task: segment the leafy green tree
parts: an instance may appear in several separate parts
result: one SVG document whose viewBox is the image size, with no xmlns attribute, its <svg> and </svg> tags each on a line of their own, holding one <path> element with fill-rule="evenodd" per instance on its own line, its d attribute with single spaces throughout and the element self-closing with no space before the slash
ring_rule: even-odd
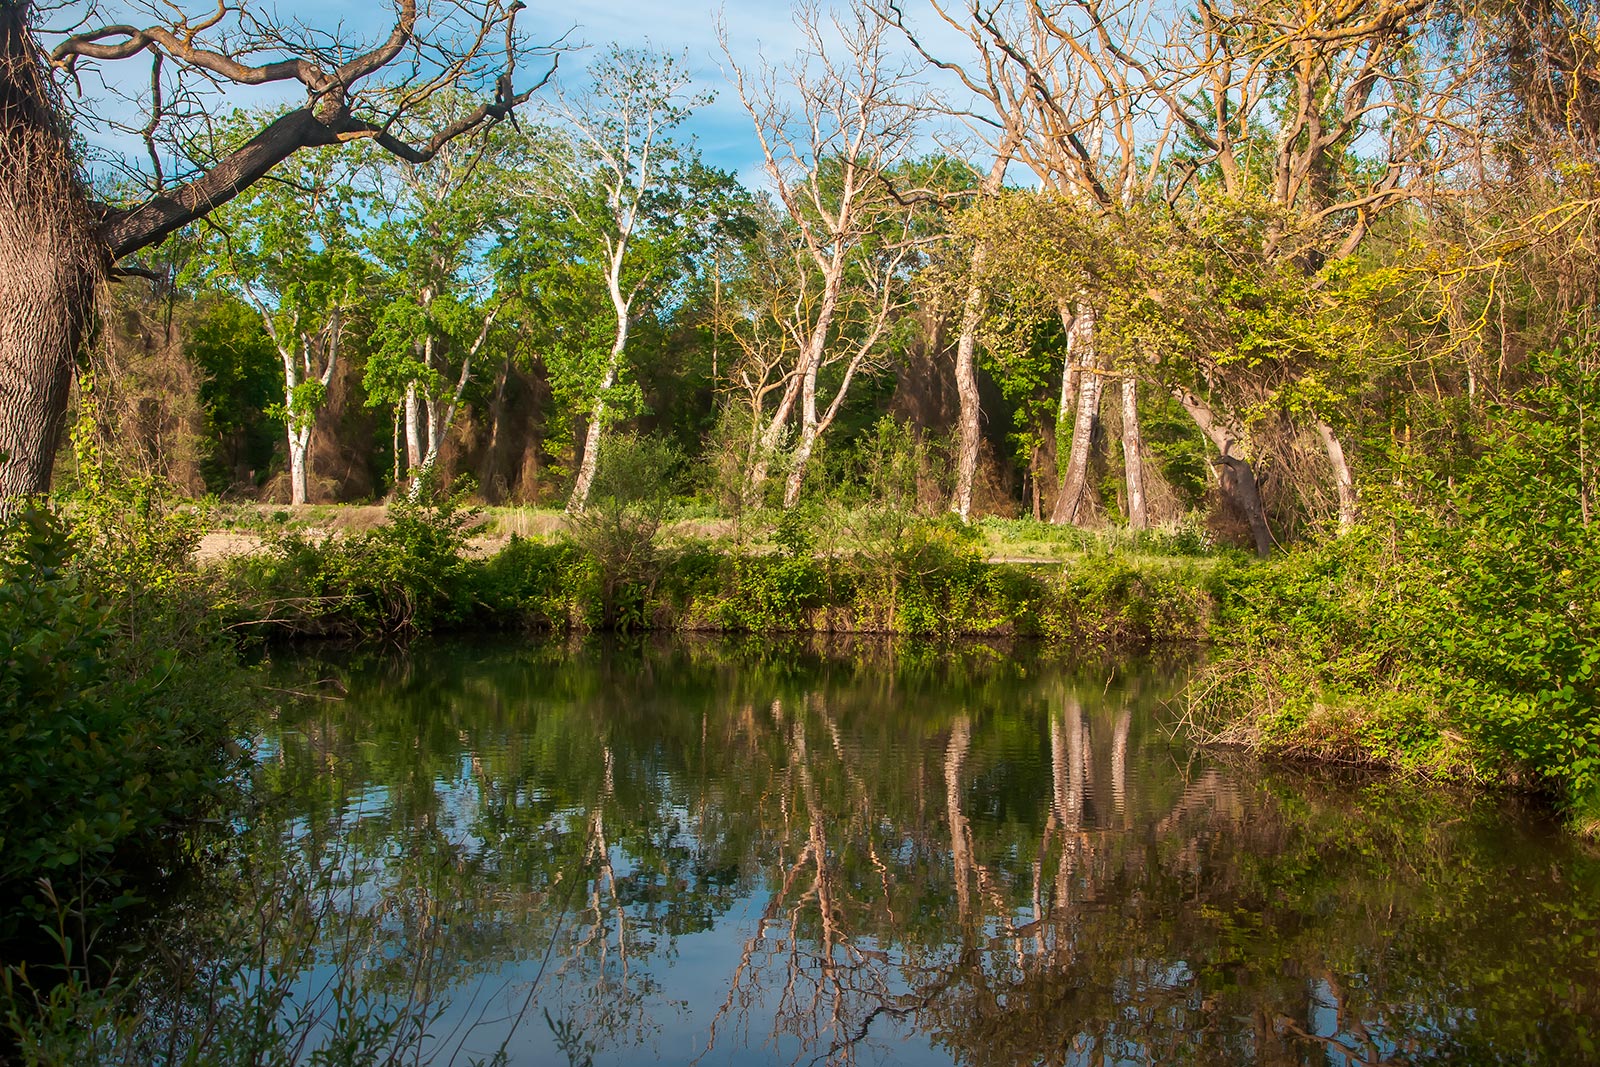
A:
<svg viewBox="0 0 1600 1067">
<path fill-rule="evenodd" d="M 671 133 L 711 97 L 691 92 L 690 76 L 680 58 L 612 47 L 587 73 L 590 82 L 581 108 L 563 93 L 550 110 L 559 135 L 566 142 L 536 179 L 536 186 L 577 265 L 603 285 L 613 324 L 609 345 L 602 348 L 598 336 L 583 331 L 577 343 L 551 347 L 546 357 L 568 362 L 554 375 L 582 385 L 575 391 L 585 400 L 587 426 L 567 510 L 581 514 L 593 484 L 606 426 L 637 411 L 637 389 L 617 394 L 625 379 L 630 330 L 640 316 L 666 307 L 686 276 L 695 253 L 704 248 L 706 233 L 733 189 L 732 177 L 703 165 L 692 145 L 675 142 Z M 592 291 L 587 279 L 578 291 Z"/>
<path fill-rule="evenodd" d="M 369 405 L 392 404 L 404 425 L 406 470 L 411 474 L 413 495 L 432 467 L 473 377 L 475 364 L 505 303 L 490 256 L 491 246 L 517 208 L 509 193 L 517 173 L 527 166 L 535 150 L 531 138 L 520 128 L 501 124 L 476 141 L 450 143 L 426 163 L 410 167 L 389 156 L 372 156 L 366 172 L 372 193 L 364 245 L 380 268 L 374 281 L 381 298 L 364 379 Z M 445 126 L 474 111 L 483 102 L 469 94 L 440 94 L 412 113 L 412 120 L 424 126 Z"/>
<path fill-rule="evenodd" d="M 286 428 L 290 474 L 290 502 L 297 505 L 309 502 L 308 457 L 315 425 L 338 364 L 349 315 L 363 303 L 362 284 L 369 270 L 360 250 L 364 198 L 358 187 L 353 155 L 334 149 L 316 149 L 297 154 L 279 168 L 276 181 L 260 184 L 213 216 L 190 276 L 226 290 L 255 308 L 279 356 L 282 369 L 282 401 L 270 411 Z M 238 112 L 233 129 L 245 128 L 259 118 Z"/>
</svg>

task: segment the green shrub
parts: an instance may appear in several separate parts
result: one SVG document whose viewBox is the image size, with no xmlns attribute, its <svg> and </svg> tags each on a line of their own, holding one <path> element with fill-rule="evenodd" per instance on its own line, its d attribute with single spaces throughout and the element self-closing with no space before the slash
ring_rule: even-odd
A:
<svg viewBox="0 0 1600 1067">
<path fill-rule="evenodd" d="M 563 630 L 571 624 L 574 606 L 587 578 L 584 562 L 577 547 L 569 542 L 540 542 L 513 536 L 503 549 L 482 562 L 468 566 L 468 586 L 471 602 L 478 606 L 477 621 L 503 628 L 542 630 Z"/>
<path fill-rule="evenodd" d="M 814 629 L 813 614 L 827 604 L 828 578 L 824 563 L 809 557 L 784 555 L 751 557 L 726 557 L 716 576 L 716 587 L 707 593 L 696 624 L 702 627 L 737 632 L 790 632 Z"/>
<path fill-rule="evenodd" d="M 1340 539 L 1234 576 L 1225 587 L 1217 632 L 1222 654 L 1192 689 L 1191 706 L 1199 721 L 1218 735 L 1275 750 L 1374 760 L 1430 773 L 1521 780 L 1553 790 L 1576 813 L 1600 804 L 1600 547 L 1587 481 L 1584 408 L 1600 402 L 1600 374 L 1559 353 L 1535 362 L 1531 370 L 1544 380 L 1495 414 L 1474 466 L 1450 483 L 1413 475 L 1410 496 L 1366 501 L 1371 524 Z"/>
<path fill-rule="evenodd" d="M 438 501 L 401 499 L 390 506 L 389 523 L 370 530 L 315 539 L 290 529 L 273 537 L 266 552 L 233 560 L 224 567 L 223 579 L 227 592 L 227 610 L 235 626 L 285 634 L 351 637 L 418 634 L 468 625 L 479 606 L 470 596 L 469 573 L 473 566 L 464 552 L 477 512 L 463 507 L 466 491 L 460 488 Z"/>
<path fill-rule="evenodd" d="M 56 518 L 30 509 L 0 528 L 0 758 L 0 902 L 0 940 L 30 933 L 51 910 L 39 883 L 47 879 L 56 894 L 92 923 L 132 901 L 136 875 L 157 873 L 178 860 L 187 842 L 181 831 L 225 804 L 239 756 L 234 731 L 243 696 L 227 689 L 238 673 L 230 650 L 219 640 L 152 624 L 156 616 L 145 613 L 134 628 L 115 600 L 92 584 L 93 574 L 74 567 L 74 545 Z M 135 571 L 121 571 L 127 593 L 135 589 Z"/>
<path fill-rule="evenodd" d="M 999 624 L 987 595 L 989 567 L 984 561 L 981 543 L 975 531 L 951 515 L 937 520 L 920 520 L 908 526 L 893 545 L 888 593 L 893 605 L 894 629 L 907 633 L 945 636 L 991 630 Z"/>
<path fill-rule="evenodd" d="M 658 535 L 672 508 L 682 455 L 671 443 L 648 437 L 617 435 L 604 443 L 589 497 L 582 511 L 570 517 L 570 536 L 593 564 L 598 617 L 592 621 L 603 628 L 636 629 L 649 625 L 648 604 L 662 569 Z"/>
</svg>

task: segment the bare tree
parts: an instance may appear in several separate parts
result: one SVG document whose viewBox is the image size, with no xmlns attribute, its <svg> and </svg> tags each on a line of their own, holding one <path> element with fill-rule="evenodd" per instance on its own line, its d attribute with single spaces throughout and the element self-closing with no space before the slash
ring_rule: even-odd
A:
<svg viewBox="0 0 1600 1067">
<path fill-rule="evenodd" d="M 935 54 L 925 47 L 897 5 L 891 8 L 900 27 L 926 59 L 958 80 L 969 96 L 974 127 L 990 130 L 995 164 L 981 192 L 991 197 L 999 192 L 1006 167 L 1014 157 L 1034 172 L 1046 193 L 1105 212 L 1125 210 L 1147 193 L 1158 175 L 1172 137 L 1172 123 L 1151 125 L 1141 98 L 1140 73 L 1128 69 L 1115 55 L 1139 29 L 1139 22 L 1107 16 L 1096 34 L 1083 24 L 1066 33 L 1062 21 L 1075 5 L 1046 5 L 1026 0 L 1016 3 L 968 4 L 959 16 L 943 4 L 932 4 L 937 17 L 968 40 L 970 51 L 965 61 Z M 1097 426 L 1105 376 L 1111 373 L 1095 340 L 1097 293 L 1062 294 L 1058 309 L 1066 339 L 1059 423 L 1075 425 L 1052 521 L 1080 522 L 1084 514 L 1090 444 Z M 953 509 L 963 514 L 970 505 L 970 464 L 975 464 L 977 435 L 976 384 L 970 364 L 984 301 L 976 281 L 989 246 L 980 240 L 973 245 L 972 283 L 964 309 L 957 358 L 957 387 L 962 398 L 961 451 Z M 1142 460 L 1135 448 L 1127 468 L 1131 524 L 1144 526 Z M 1139 438 L 1135 403 L 1130 424 L 1133 441 Z M 1136 395 L 1131 381 L 1123 391 Z"/>
<path fill-rule="evenodd" d="M 909 209 L 894 197 L 885 179 L 909 152 L 919 108 L 905 97 L 914 90 L 907 67 L 894 64 L 886 42 L 887 23 L 859 5 L 826 22 L 816 8 L 800 7 L 795 19 L 807 42 L 801 58 L 782 72 L 767 66 L 753 76 L 737 65 L 723 31 L 720 38 L 742 103 L 750 114 L 762 148 L 766 173 L 791 221 L 796 242 L 814 273 L 815 294 L 796 303 L 799 352 L 775 411 L 767 418 L 749 485 L 758 493 L 768 468 L 798 404 L 800 423 L 785 490 L 785 507 L 797 502 L 812 452 L 838 412 L 852 381 L 870 362 L 904 298 L 899 283 L 905 265 L 910 222 Z M 840 368 L 837 390 L 825 408 L 818 408 L 819 374 L 831 364 Z M 835 344 L 845 309 L 853 304 L 860 320 L 844 345 Z M 798 111 L 786 101 L 790 91 L 799 98 Z"/>
<path fill-rule="evenodd" d="M 368 140 L 410 162 L 425 162 L 452 140 L 503 119 L 535 90 L 514 88 L 517 0 L 438 0 L 419 9 L 417 0 L 394 0 L 394 23 L 384 39 L 363 46 L 273 20 L 254 4 L 224 5 L 197 18 L 166 2 L 131 3 L 131 20 L 53 31 L 38 22 L 46 10 L 33 0 L 3 0 L 0 11 L 0 233 L 15 262 L 0 285 L 0 500 L 45 490 L 65 413 L 70 368 L 95 302 L 96 288 L 117 263 L 231 200 L 299 148 Z M 191 92 L 196 79 L 216 85 L 301 84 L 307 101 L 270 122 L 226 156 L 204 161 L 190 173 L 167 175 L 158 158 L 144 190 L 129 203 L 114 206 L 96 201 L 81 173 L 59 84 L 78 85 L 85 66 L 144 57 L 153 63 L 146 142 L 153 150 L 170 100 Z M 394 123 L 409 109 L 448 86 L 493 83 L 494 95 L 417 144 L 396 136 Z"/>
<path fill-rule="evenodd" d="M 974 98 L 984 103 L 984 114 L 965 106 L 948 105 L 943 109 L 964 118 L 984 142 L 993 160 L 976 193 L 990 199 L 1001 191 L 1007 171 L 1020 146 L 1029 111 L 1027 89 L 1011 74 L 1012 62 L 1004 50 L 997 48 L 975 9 L 965 21 L 953 15 L 947 5 L 932 4 L 938 18 L 970 41 L 974 55 L 967 64 L 933 53 L 907 19 L 900 3 L 890 3 L 886 12 L 924 60 L 953 77 Z M 957 467 L 950 508 L 965 521 L 969 518 L 980 441 L 982 416 L 976 367 L 977 340 L 987 294 L 980 280 L 989 245 L 980 239 L 971 241 L 967 285 L 962 299 L 955 367 L 955 376 L 959 405 Z"/>
</svg>

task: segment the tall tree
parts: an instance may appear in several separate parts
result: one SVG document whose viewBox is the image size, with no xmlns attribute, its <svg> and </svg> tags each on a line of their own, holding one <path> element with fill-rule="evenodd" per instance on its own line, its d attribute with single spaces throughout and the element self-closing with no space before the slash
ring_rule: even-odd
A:
<svg viewBox="0 0 1600 1067">
<path fill-rule="evenodd" d="M 505 302 L 489 252 L 515 211 L 513 177 L 529 163 L 534 144 L 520 129 L 503 124 L 477 138 L 452 142 L 424 164 L 404 165 L 388 154 L 374 154 L 367 169 L 374 192 L 371 213 L 375 219 L 364 245 L 382 269 L 377 282 L 383 300 L 365 373 L 368 404 L 393 404 L 404 433 L 405 461 L 414 493 L 432 467 L 471 382 L 474 368 Z M 446 125 L 482 103 L 468 93 L 441 93 L 415 111 L 409 121 L 422 126 Z"/>
<path fill-rule="evenodd" d="M 550 107 L 558 135 L 568 139 L 567 151 L 556 154 L 541 183 L 544 196 L 554 202 L 579 241 L 580 261 L 599 273 L 609 300 L 614 326 L 610 344 L 589 387 L 590 408 L 568 511 L 583 512 L 595 476 L 605 428 L 619 413 L 611 398 L 625 370 L 630 329 L 643 306 L 662 298 L 683 275 L 706 216 L 715 212 L 714 200 L 729 186 L 729 179 L 703 166 L 692 146 L 673 141 L 672 132 L 711 97 L 691 92 L 691 77 L 680 58 L 614 47 L 589 69 L 583 106 L 576 105 L 565 92 Z"/>
<path fill-rule="evenodd" d="M 277 170 L 274 181 L 263 183 L 212 215 L 203 247 L 191 270 L 217 287 L 228 290 L 255 308 L 279 356 L 282 368 L 283 402 L 273 413 L 284 422 L 287 437 L 291 505 L 309 503 L 309 456 L 316 420 L 338 366 L 350 315 L 364 302 L 362 289 L 367 269 L 361 250 L 363 201 L 357 190 L 355 155 L 325 148 L 300 153 Z M 243 114 L 239 121 L 252 126 L 257 119 Z"/>
<path fill-rule="evenodd" d="M 975 191 L 979 197 L 991 199 L 999 195 L 1023 137 L 1028 116 L 1028 89 L 1011 75 L 1012 62 L 1004 50 L 998 47 L 975 10 L 966 19 L 956 15 L 951 7 L 935 2 L 930 6 L 943 24 L 966 38 L 972 49 L 970 61 L 932 52 L 908 20 L 900 3 L 889 4 L 896 25 L 926 62 L 954 77 L 970 98 L 981 103 L 981 111 L 969 101 L 942 104 L 939 109 L 964 118 L 983 142 L 992 162 Z M 960 317 L 954 370 L 959 404 L 957 465 L 950 508 L 965 521 L 969 518 L 981 436 L 982 415 L 977 374 L 977 345 L 987 296 L 981 281 L 990 245 L 980 237 L 969 241 L 968 276 L 960 302 Z"/>
<path fill-rule="evenodd" d="M 793 237 L 816 285 L 796 306 L 799 352 L 776 408 L 767 418 L 750 483 L 757 491 L 798 404 L 799 426 L 784 490 L 785 508 L 797 502 L 813 451 L 840 409 L 849 387 L 884 337 L 902 298 L 897 287 L 906 265 L 911 219 L 908 207 L 893 195 L 886 177 L 908 158 L 923 95 L 887 45 L 888 22 L 862 5 L 856 5 L 826 24 L 816 9 L 800 8 L 795 20 L 806 41 L 799 58 L 782 72 L 769 67 L 749 73 L 733 58 L 725 31 L 721 39 L 741 100 L 755 125 L 768 178 L 791 221 Z M 861 309 L 861 325 L 844 345 L 835 346 L 841 309 L 849 303 Z M 833 398 L 824 408 L 818 402 L 819 375 L 831 363 L 842 367 Z"/>
</svg>

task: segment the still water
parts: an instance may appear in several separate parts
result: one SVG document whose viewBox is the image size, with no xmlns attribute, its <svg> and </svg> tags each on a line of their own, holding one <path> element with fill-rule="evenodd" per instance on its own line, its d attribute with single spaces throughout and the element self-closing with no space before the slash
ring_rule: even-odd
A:
<svg viewBox="0 0 1600 1067">
<path fill-rule="evenodd" d="M 338 866 L 345 906 L 378 917 L 374 926 L 333 925 L 320 950 L 331 961 L 358 928 L 370 966 L 389 969 L 390 994 L 434 1003 L 433 1052 L 460 1063 L 504 1049 L 511 1064 L 614 1063 L 1197 1064 L 1600 1063 L 1600 860 L 1529 807 L 1398 783 L 1340 777 L 1196 751 L 1168 737 L 1178 671 L 1156 662 L 1069 664 L 1026 649 L 763 643 L 452 643 L 403 655 L 309 656 L 285 667 L 324 697 L 284 706 L 265 729 L 259 748 L 266 783 L 283 793 L 279 839 Z"/>
</svg>

